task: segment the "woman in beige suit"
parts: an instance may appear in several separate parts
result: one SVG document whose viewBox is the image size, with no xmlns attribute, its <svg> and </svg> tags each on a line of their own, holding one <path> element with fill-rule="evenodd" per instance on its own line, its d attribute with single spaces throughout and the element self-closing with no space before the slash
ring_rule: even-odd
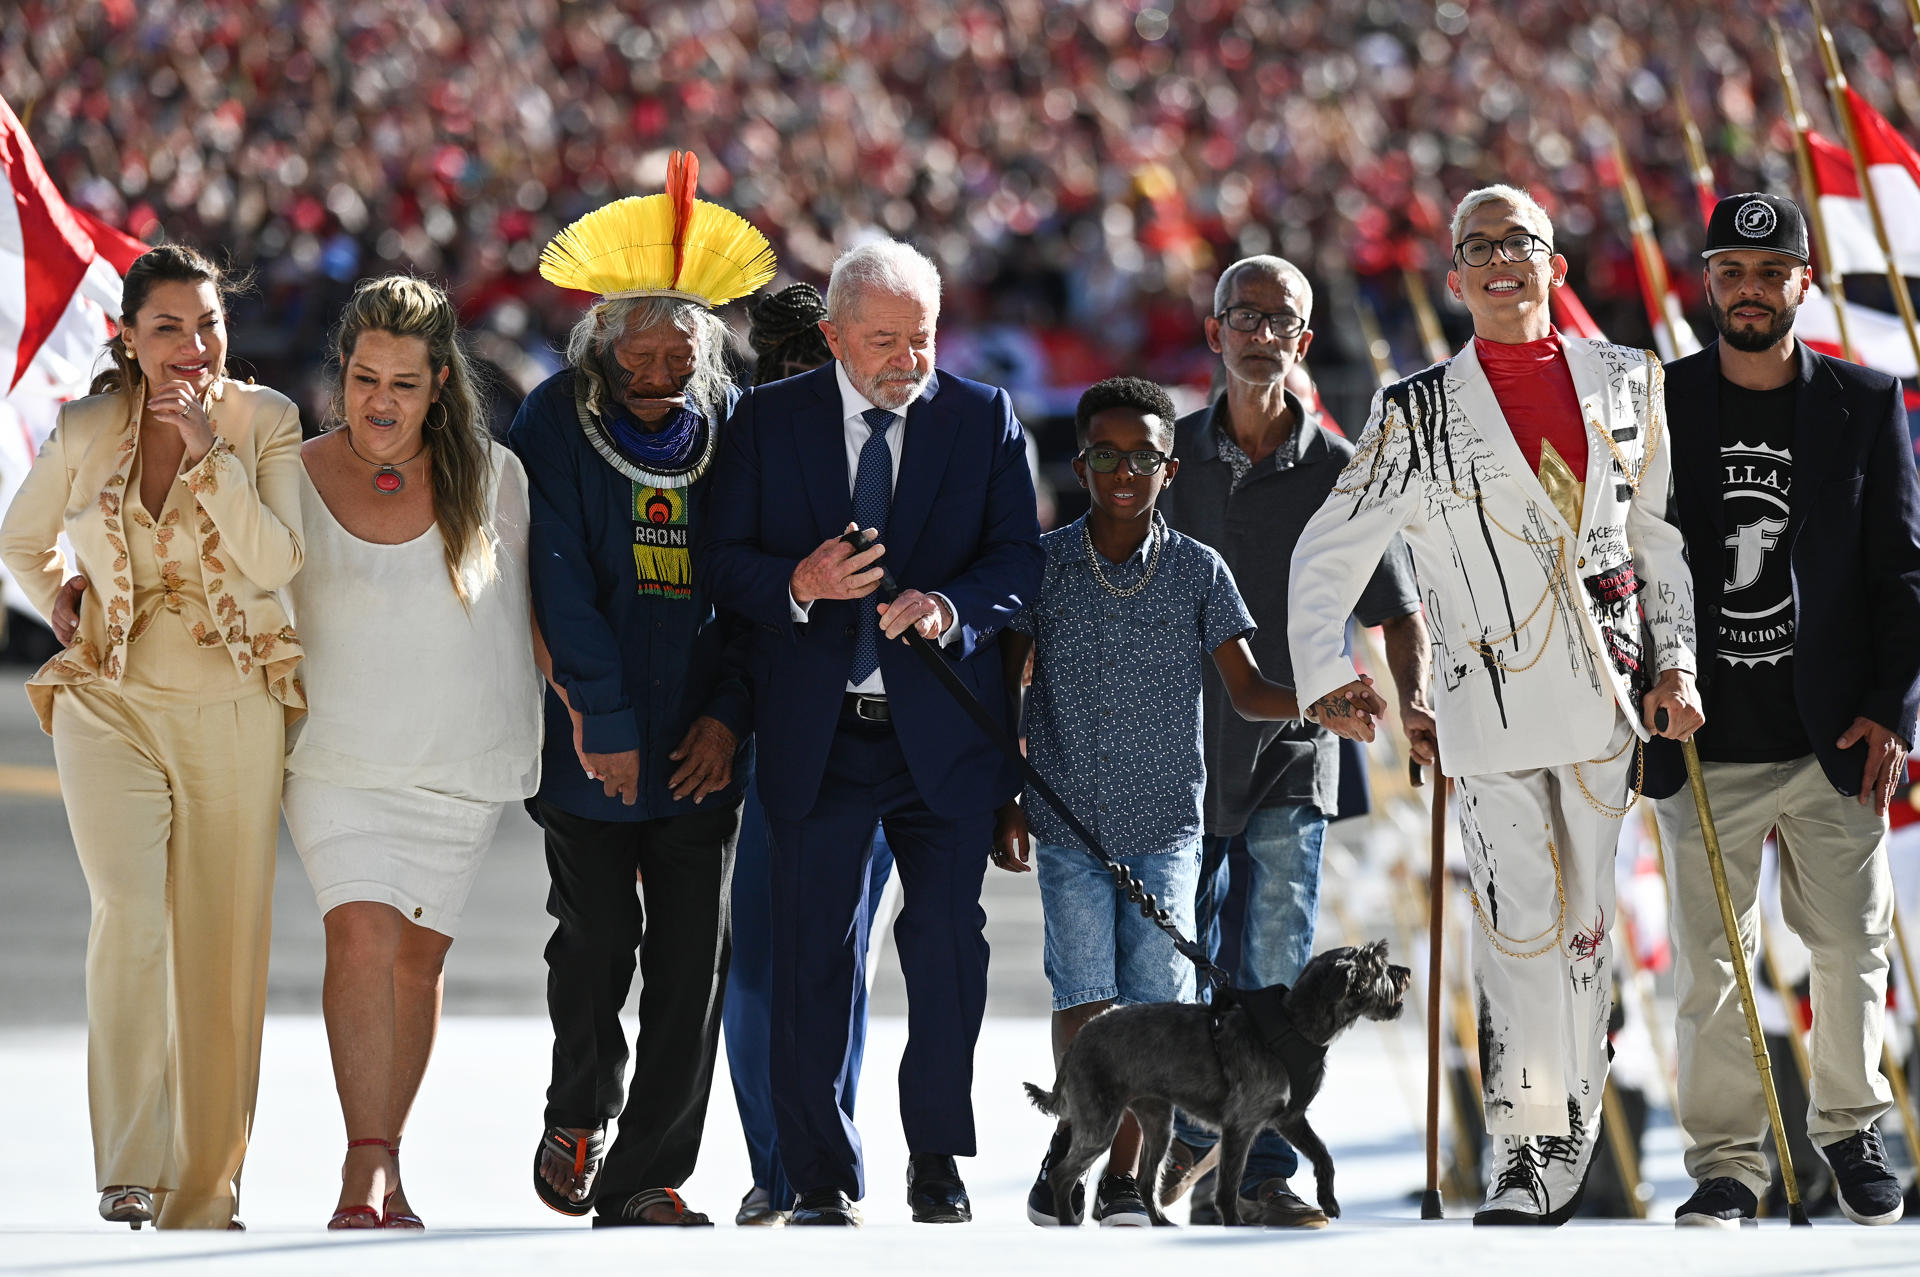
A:
<svg viewBox="0 0 1920 1277">
<path fill-rule="evenodd" d="M 53 743 L 68 818 L 93 905 L 87 955 L 90 1103 L 101 1216 L 169 1228 L 231 1228 L 257 1090 L 285 726 L 304 706 L 295 668 L 302 652 L 277 594 L 302 566 L 300 431 L 296 406 L 275 391 L 228 381 L 221 273 L 200 254 L 166 245 L 141 256 L 126 273 L 121 334 L 110 344 L 116 367 L 95 383 L 95 395 L 68 404 L 0 526 L 0 554 L 65 647 L 29 680 L 28 692 Z M 74 550 L 71 562 L 55 541 L 64 532 Z"/>
</svg>

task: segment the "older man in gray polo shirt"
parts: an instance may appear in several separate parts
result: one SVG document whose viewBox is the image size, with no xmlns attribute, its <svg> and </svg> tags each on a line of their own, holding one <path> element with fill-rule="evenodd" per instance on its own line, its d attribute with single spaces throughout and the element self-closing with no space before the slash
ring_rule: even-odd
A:
<svg viewBox="0 0 1920 1277">
<path fill-rule="evenodd" d="M 1180 482 L 1163 492 L 1159 505 L 1170 525 L 1217 550 L 1226 561 L 1259 628 L 1251 643 L 1261 668 L 1282 683 L 1293 678 L 1286 635 L 1289 568 L 1295 542 L 1336 481 L 1354 448 L 1332 432 L 1283 384 L 1310 346 L 1311 288 L 1298 268 L 1278 257 L 1254 256 L 1235 262 L 1221 275 L 1204 331 L 1226 368 L 1226 394 L 1177 423 L 1175 453 L 1181 460 Z M 1312 951 L 1324 827 L 1338 805 L 1338 738 L 1312 722 L 1252 723 L 1234 713 L 1218 676 L 1209 671 L 1205 686 L 1206 837 L 1195 922 L 1215 954 L 1220 946 L 1219 915 L 1230 882 L 1229 847 L 1240 841 L 1250 864 L 1249 882 L 1231 884 L 1246 903 L 1236 983 L 1249 988 L 1293 982 Z M 1397 538 L 1373 576 L 1354 614 L 1363 626 L 1382 625 L 1391 669 L 1417 757 L 1431 761 L 1432 724 L 1425 707 L 1428 654 L 1409 553 Z M 1250 1216 L 1269 1224 L 1317 1227 L 1327 1222 L 1323 1213 L 1291 1192 L 1286 1182 L 1297 1166 L 1294 1150 L 1268 1131 L 1251 1154 L 1241 1188 Z M 1212 1146 L 1212 1134 L 1182 1122 L 1168 1182 L 1177 1193 Z M 1196 1196 L 1196 1223 L 1211 1212 Z"/>
</svg>

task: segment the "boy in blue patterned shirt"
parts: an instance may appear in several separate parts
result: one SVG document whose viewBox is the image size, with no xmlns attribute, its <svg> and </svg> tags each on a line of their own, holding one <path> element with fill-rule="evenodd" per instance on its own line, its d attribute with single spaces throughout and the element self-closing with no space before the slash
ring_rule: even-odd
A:
<svg viewBox="0 0 1920 1277">
<path fill-rule="evenodd" d="M 1155 509 L 1158 494 L 1179 470 L 1171 455 L 1175 409 L 1163 387 L 1135 378 L 1113 378 L 1090 387 L 1076 407 L 1076 473 L 1092 499 L 1088 515 L 1041 538 L 1046 561 L 1040 594 L 1010 624 L 1001 643 L 1015 723 L 1020 722 L 1021 676 L 1031 651 L 1035 664 L 1026 722 L 1029 758 L 1107 851 L 1157 896 L 1177 927 L 1190 935 L 1201 848 L 1205 775 L 1200 732 L 1203 662 L 1211 653 L 1236 710 L 1248 719 L 1297 719 L 1294 692 L 1261 676 L 1245 639 L 1256 628 L 1223 561 L 1214 550 L 1168 528 Z M 1045 923 L 1044 960 L 1053 992 L 1052 1034 L 1056 1064 L 1082 1025 L 1117 1003 L 1194 1000 L 1195 970 L 1165 935 L 1118 894 L 1101 864 L 1031 792 L 999 811 L 993 860 L 1003 870 L 1026 873 L 1037 863 Z M 1129 1114 L 1113 1142 L 1092 1213 L 1105 1226 L 1149 1223 L 1134 1173 L 1140 1132 Z M 1056 1131 L 1029 1198 L 1028 1217 L 1038 1225 L 1057 1225 L 1048 1169 L 1066 1152 L 1072 1136 L 1064 1124 Z"/>
</svg>

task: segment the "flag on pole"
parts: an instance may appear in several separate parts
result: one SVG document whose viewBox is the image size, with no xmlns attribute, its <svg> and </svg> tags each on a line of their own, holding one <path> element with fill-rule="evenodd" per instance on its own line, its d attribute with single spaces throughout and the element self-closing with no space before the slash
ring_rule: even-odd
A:
<svg viewBox="0 0 1920 1277">
<path fill-rule="evenodd" d="M 55 421 L 60 403 L 85 394 L 96 361 L 121 307 L 121 272 L 146 246 L 70 206 L 54 186 L 21 123 L 8 104 L 0 98 L 0 511 L 5 509 Z M 31 609 L 1 569 L 0 596 L 23 612 Z"/>
<path fill-rule="evenodd" d="M 1552 289 L 1549 294 L 1550 306 L 1556 324 L 1562 332 L 1579 337 L 1605 340 L 1605 336 L 1584 305 L 1574 292 L 1570 284 L 1563 284 L 1559 287 Z"/>
<path fill-rule="evenodd" d="M 1903 275 L 1920 275 L 1920 154 L 1850 85 L 1844 91 L 1850 116 L 1895 258 Z"/>
<path fill-rule="evenodd" d="M 1920 374 L 1901 316 L 1861 306 L 1857 301 L 1847 301 L 1847 317 L 1856 363 L 1905 379 L 1913 379 Z M 1832 302 L 1817 286 L 1810 287 L 1794 322 L 1794 334 L 1819 352 L 1843 358 L 1839 330 Z"/>
<path fill-rule="evenodd" d="M 1844 146 L 1810 129 L 1806 134 L 1820 209 L 1826 222 L 1829 251 L 1833 260 L 1823 264 L 1829 273 L 1884 275 L 1886 266 L 1850 154 Z M 1902 166 L 1880 164 L 1868 169 L 1881 203 L 1895 257 L 1903 275 L 1920 276 L 1920 192 Z M 1904 179 L 1909 190 L 1893 193 L 1905 196 L 1915 207 L 1907 211 L 1904 223 L 1888 210 L 1885 193 L 1899 179 Z M 1884 185 L 1880 174 L 1888 174 Z"/>
</svg>

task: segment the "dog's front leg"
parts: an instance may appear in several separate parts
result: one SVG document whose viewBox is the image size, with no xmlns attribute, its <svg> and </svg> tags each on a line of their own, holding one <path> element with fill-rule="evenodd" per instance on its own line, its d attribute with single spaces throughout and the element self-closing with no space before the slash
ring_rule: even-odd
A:
<svg viewBox="0 0 1920 1277">
<path fill-rule="evenodd" d="M 1230 1226 L 1260 1222 L 1242 1220 L 1240 1209 L 1240 1187 L 1255 1131 L 1229 1121 L 1222 1128 L 1219 1160 L 1215 1170 L 1215 1203 L 1223 1225 Z"/>
<path fill-rule="evenodd" d="M 1298 1151 L 1306 1155 L 1312 1166 L 1315 1174 L 1318 1204 L 1329 1219 L 1339 1218 L 1340 1210 L 1334 1191 L 1334 1164 L 1324 1144 L 1313 1130 L 1303 1111 L 1282 1123 L 1282 1132 Z"/>
</svg>

